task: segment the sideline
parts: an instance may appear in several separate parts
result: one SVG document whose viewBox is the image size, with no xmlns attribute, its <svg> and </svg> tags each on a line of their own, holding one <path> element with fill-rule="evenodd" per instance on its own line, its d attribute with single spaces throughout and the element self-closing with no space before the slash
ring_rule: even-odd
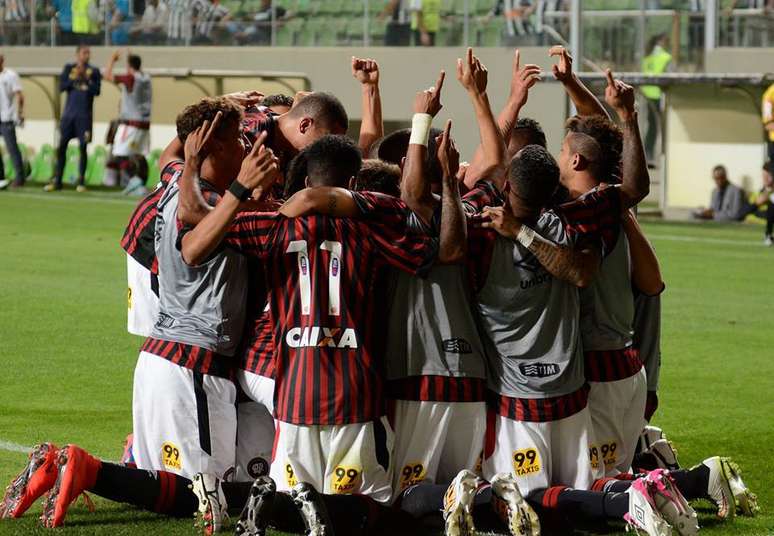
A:
<svg viewBox="0 0 774 536">
<path fill-rule="evenodd" d="M 32 447 L 27 447 L 13 442 L 0 439 L 0 450 L 27 454 L 32 451 Z"/>
</svg>

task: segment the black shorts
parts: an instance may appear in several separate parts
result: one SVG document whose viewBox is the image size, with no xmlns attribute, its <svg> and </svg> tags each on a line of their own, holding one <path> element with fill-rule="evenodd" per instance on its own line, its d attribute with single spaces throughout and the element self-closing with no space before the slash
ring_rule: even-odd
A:
<svg viewBox="0 0 774 536">
<path fill-rule="evenodd" d="M 91 141 L 92 129 L 92 122 L 91 118 L 85 117 L 69 117 L 67 118 L 62 118 L 60 128 L 61 140 L 66 141 L 75 138 L 82 142 L 88 143 Z"/>
</svg>

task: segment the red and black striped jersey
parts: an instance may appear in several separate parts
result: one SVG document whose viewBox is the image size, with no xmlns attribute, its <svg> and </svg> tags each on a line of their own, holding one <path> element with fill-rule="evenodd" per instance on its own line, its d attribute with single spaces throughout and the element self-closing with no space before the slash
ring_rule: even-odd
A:
<svg viewBox="0 0 774 536">
<path fill-rule="evenodd" d="M 375 322 L 377 309 L 386 305 L 374 299 L 377 288 L 384 284 L 381 269 L 385 263 L 410 273 L 420 273 L 428 269 L 437 254 L 437 240 L 426 235 L 418 235 L 410 230 L 408 222 L 411 212 L 399 199 L 374 193 L 352 193 L 361 213 L 360 219 L 334 218 L 320 215 L 288 219 L 278 214 L 255 213 L 238 215 L 225 241 L 247 254 L 264 258 L 274 332 L 276 393 L 275 410 L 279 420 L 295 424 L 318 425 L 346 424 L 370 421 L 384 415 L 383 365 L 376 343 L 378 331 L 384 328 Z"/>
<path fill-rule="evenodd" d="M 266 146 L 271 147 L 275 154 L 280 160 L 283 169 L 288 163 L 289 158 L 280 151 L 278 147 L 274 146 L 274 133 L 276 126 L 275 120 L 278 115 L 267 107 L 254 105 L 247 108 L 244 113 L 244 117 L 242 123 L 242 133 L 246 143 L 246 150 L 245 154 L 248 154 L 257 137 L 263 132 L 267 132 L 267 137 L 264 143 Z M 284 192 L 284 180 L 278 180 L 270 187 L 270 198 L 277 200 L 282 200 Z"/>
<path fill-rule="evenodd" d="M 495 185 L 492 181 L 486 180 L 480 180 L 462 198 L 463 207 L 466 213 L 471 214 L 475 214 L 480 212 L 487 206 L 495 207 L 504 205 L 505 196 Z"/>
<path fill-rule="evenodd" d="M 621 198 L 620 185 L 611 185 L 603 187 L 598 187 L 571 201 L 560 205 L 553 210 L 562 218 L 568 235 L 577 243 L 579 239 L 595 242 L 599 245 L 601 253 L 605 256 L 612 252 L 617 242 L 621 229 L 622 202 Z"/>
<path fill-rule="evenodd" d="M 274 330 L 270 310 L 268 302 L 265 309 L 254 319 L 249 334 L 246 340 L 245 351 L 242 358 L 241 368 L 247 372 L 274 379 Z"/>
</svg>

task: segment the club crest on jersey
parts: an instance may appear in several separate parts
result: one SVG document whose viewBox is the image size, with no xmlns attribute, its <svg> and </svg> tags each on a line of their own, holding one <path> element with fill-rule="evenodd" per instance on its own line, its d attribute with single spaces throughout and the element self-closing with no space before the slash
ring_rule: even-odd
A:
<svg viewBox="0 0 774 536">
<path fill-rule="evenodd" d="M 529 364 L 520 364 L 519 369 L 524 376 L 542 378 L 558 374 L 560 372 L 558 364 L 531 363 Z"/>
<path fill-rule="evenodd" d="M 349 348 L 354 349 L 358 348 L 357 336 L 354 328 L 331 328 L 315 326 L 310 327 L 296 327 L 289 330 L 286 334 L 285 340 L 287 345 L 292 348 L 321 347 L 340 348 Z"/>
<path fill-rule="evenodd" d="M 299 264 L 300 270 L 302 275 L 307 275 L 308 271 L 308 261 L 306 257 L 305 256 L 301 256 L 299 260 Z"/>
</svg>

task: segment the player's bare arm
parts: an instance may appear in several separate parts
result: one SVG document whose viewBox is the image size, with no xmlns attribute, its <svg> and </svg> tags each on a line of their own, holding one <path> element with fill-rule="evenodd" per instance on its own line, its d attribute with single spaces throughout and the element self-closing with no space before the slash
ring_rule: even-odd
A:
<svg viewBox="0 0 774 536">
<path fill-rule="evenodd" d="M 441 227 L 439 245 L 438 262 L 442 264 L 451 264 L 463 261 L 467 252 L 467 224 L 459 190 L 459 182 L 456 177 L 459 166 L 459 153 L 451 136 L 451 129 L 452 121 L 448 119 L 443 133 L 438 141 L 438 156 L 442 171 L 442 190 Z"/>
<path fill-rule="evenodd" d="M 362 103 L 362 119 L 359 137 L 358 145 L 363 155 L 367 155 L 373 143 L 384 135 L 381 99 L 379 87 L 379 78 L 380 74 L 377 62 L 372 59 L 357 58 L 352 56 L 352 76 L 361 83 Z"/>
<path fill-rule="evenodd" d="M 322 186 L 318 187 L 306 188 L 296 193 L 280 207 L 279 212 L 289 218 L 299 217 L 314 214 L 320 214 L 338 217 L 357 217 L 360 213 L 350 191 L 344 188 Z"/>
<path fill-rule="evenodd" d="M 201 166 L 207 154 L 210 142 L 220 123 L 222 115 L 219 111 L 211 122 L 207 120 L 187 137 L 184 147 L 184 169 L 179 181 L 179 203 L 177 216 L 179 220 L 186 224 L 195 225 L 208 214 L 212 208 L 207 204 L 202 195 L 199 185 L 199 175 Z"/>
<path fill-rule="evenodd" d="M 473 160 L 466 173 L 466 180 L 473 184 L 481 178 L 492 178 L 497 183 L 498 188 L 502 188 L 504 181 L 502 174 L 505 158 L 505 144 L 500 130 L 493 115 L 486 90 L 488 81 L 488 70 L 474 54 L 472 48 L 468 48 L 465 59 L 457 59 L 457 79 L 466 91 L 473 105 L 479 129 L 481 140 L 481 157 Z"/>
<path fill-rule="evenodd" d="M 197 265 L 204 261 L 218 246 L 223 239 L 235 217 L 240 210 L 245 199 L 240 198 L 234 193 L 232 185 L 217 206 L 212 210 L 195 226 L 193 230 L 185 234 L 181 242 L 181 253 L 184 261 L 190 265 Z M 264 147 L 262 143 L 256 143 L 248 156 L 244 159 L 239 173 L 235 181 L 240 189 L 250 191 L 259 198 L 267 192 L 273 182 L 277 179 L 280 164 L 271 149 Z"/>
<path fill-rule="evenodd" d="M 114 82 L 115 80 L 113 73 L 113 69 L 115 64 L 120 58 L 120 52 L 116 49 L 111 56 L 106 66 L 105 70 L 103 74 L 103 78 L 107 81 Z"/>
<path fill-rule="evenodd" d="M 635 287 L 642 293 L 649 296 L 653 296 L 659 294 L 664 290 L 665 284 L 662 278 L 660 267 L 655 251 L 639 225 L 632 211 L 626 211 L 622 218 L 623 227 L 629 244 L 632 268 L 632 281 Z"/>
<path fill-rule="evenodd" d="M 520 111 L 527 102 L 529 90 L 540 80 L 540 67 L 534 64 L 520 65 L 520 52 L 517 48 L 514 54 L 509 96 L 507 101 L 497 118 L 497 125 L 503 144 L 509 139 L 519 116 Z M 466 187 L 472 188 L 477 181 L 485 177 L 491 179 L 479 170 L 485 167 L 485 153 L 483 145 L 483 132 L 482 134 L 482 144 L 477 147 L 469 167 L 473 171 L 469 176 L 466 170 L 464 182 Z M 497 180 L 504 184 L 504 178 L 498 175 Z M 482 127 L 480 121 L 480 130 Z M 499 183 L 498 187 L 503 185 Z"/>
<path fill-rule="evenodd" d="M 407 152 L 401 180 L 401 198 L 412 211 L 427 225 L 431 223 L 436 204 L 432 194 L 430 181 L 425 177 L 425 163 L 427 156 L 427 144 L 431 121 L 442 108 L 441 99 L 441 92 L 446 72 L 441 71 L 437 80 L 436 85 L 426 90 L 418 92 L 415 97 L 413 107 L 414 116 L 412 122 L 412 132 Z"/>
<path fill-rule="evenodd" d="M 582 116 L 601 115 L 609 118 L 609 115 L 602 104 L 586 86 L 579 79 L 572 69 L 573 58 L 564 46 L 559 45 L 549 48 L 549 57 L 558 57 L 558 63 L 552 66 L 552 71 L 556 79 L 561 82 L 565 90 L 575 106 L 578 114 Z"/>
<path fill-rule="evenodd" d="M 597 273 L 601 262 L 601 255 L 598 249 L 587 244 L 577 244 L 571 247 L 559 245 L 531 231 L 531 240 L 526 247 L 532 252 L 544 268 L 555 277 L 569 282 L 581 288 L 588 286 L 593 280 Z M 485 207 L 482 213 L 483 217 L 488 220 L 481 223 L 482 227 L 494 229 L 501 235 L 512 240 L 519 240 L 522 244 L 526 243 L 518 237 L 523 226 L 506 207 Z"/>
<path fill-rule="evenodd" d="M 613 78 L 611 71 L 606 69 L 607 84 L 605 98 L 608 105 L 614 109 L 620 120 L 623 134 L 622 169 L 622 176 L 621 195 L 624 208 L 629 208 L 637 204 L 649 194 L 650 180 L 645 153 L 640 134 L 635 105 L 635 95 L 633 87 Z"/>
</svg>

